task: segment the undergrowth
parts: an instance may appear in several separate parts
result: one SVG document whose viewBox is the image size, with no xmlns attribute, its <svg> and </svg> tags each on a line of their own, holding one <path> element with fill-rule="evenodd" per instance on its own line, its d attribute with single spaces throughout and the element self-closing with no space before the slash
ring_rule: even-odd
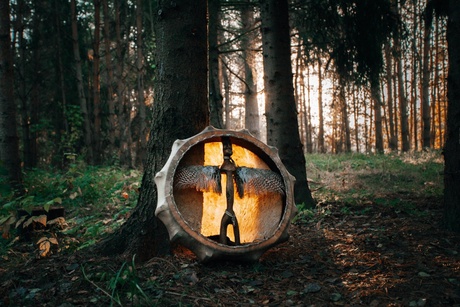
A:
<svg viewBox="0 0 460 307">
<path fill-rule="evenodd" d="M 80 162 L 70 165 L 67 170 L 50 170 L 36 169 L 24 172 L 24 186 L 27 194 L 15 198 L 13 192 L 0 194 L 0 230 L 2 234 L 2 240 L 0 244 L 0 255 L 6 251 L 8 246 L 19 239 L 19 235 L 29 227 L 40 230 L 40 236 L 47 235 L 56 236 L 55 229 L 50 229 L 50 223 L 56 223 L 56 219 L 50 220 L 48 214 L 42 214 L 58 208 L 65 213 L 61 218 L 60 223 L 66 226 L 58 233 L 62 236 L 72 236 L 74 242 L 77 246 L 66 245 L 59 248 L 71 248 L 80 249 L 95 243 L 96 239 L 105 233 L 111 232 L 125 221 L 130 211 L 136 204 L 141 177 L 141 172 L 134 170 L 128 170 L 117 167 L 93 167 Z M 24 211 L 33 216 L 29 220 L 19 217 Z M 34 215 L 35 210 L 42 210 L 40 218 Z"/>
<path fill-rule="evenodd" d="M 344 214 L 363 214 L 370 209 L 370 206 L 385 206 L 393 208 L 398 211 L 410 214 L 424 215 L 424 207 L 417 204 L 417 200 L 430 198 L 441 199 L 443 194 L 443 159 L 440 151 L 429 150 L 421 152 L 378 154 L 348 153 L 335 155 L 329 154 L 307 154 L 307 175 L 312 195 L 318 204 L 316 208 L 306 208 L 303 204 L 297 205 L 299 212 L 297 219 L 315 221 L 320 216 L 336 210 Z"/>
</svg>

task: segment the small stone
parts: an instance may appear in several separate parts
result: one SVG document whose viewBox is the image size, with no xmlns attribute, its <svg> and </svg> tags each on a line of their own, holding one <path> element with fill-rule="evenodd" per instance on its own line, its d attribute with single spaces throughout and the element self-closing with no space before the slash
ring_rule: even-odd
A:
<svg viewBox="0 0 460 307">
<path fill-rule="evenodd" d="M 315 283 L 308 283 L 303 291 L 303 293 L 315 293 L 320 291 L 321 290 L 321 286 L 319 284 Z"/>
</svg>

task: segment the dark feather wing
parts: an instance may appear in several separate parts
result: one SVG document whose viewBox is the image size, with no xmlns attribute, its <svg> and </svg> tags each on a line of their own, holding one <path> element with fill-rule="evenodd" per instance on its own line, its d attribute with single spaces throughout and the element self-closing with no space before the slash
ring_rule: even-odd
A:
<svg viewBox="0 0 460 307">
<path fill-rule="evenodd" d="M 198 191 L 212 191 L 220 194 L 222 192 L 221 183 L 221 176 L 219 167 L 215 166 L 198 166 L 195 165 L 191 166 L 186 166 L 181 168 L 176 171 L 175 176 L 174 183 L 174 187 L 179 189 L 194 188 Z"/>
<path fill-rule="evenodd" d="M 281 175 L 268 169 L 262 169 L 243 167 L 238 167 L 235 173 L 235 178 L 238 194 L 241 199 L 245 195 L 243 194 L 260 195 L 270 193 L 278 193 L 284 195 L 285 191 L 284 183 Z"/>
</svg>

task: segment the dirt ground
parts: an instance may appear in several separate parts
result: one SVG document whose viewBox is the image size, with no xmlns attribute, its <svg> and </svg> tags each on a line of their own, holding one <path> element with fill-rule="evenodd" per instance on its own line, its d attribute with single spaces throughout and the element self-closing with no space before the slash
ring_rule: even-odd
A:
<svg viewBox="0 0 460 307">
<path fill-rule="evenodd" d="M 325 203 L 311 219 L 298 219 L 291 227 L 289 241 L 272 248 L 257 263 L 243 263 L 223 262 L 202 264 L 198 262 L 193 254 L 179 247 L 171 257 L 150 259 L 147 263 L 132 265 L 131 261 L 109 258 L 99 258 L 82 250 L 73 252 L 62 252 L 43 259 L 37 259 L 32 242 L 17 243 L 0 262 L 0 306 L 89 306 L 93 305 L 158 306 L 336 306 L 460 306 L 460 235 L 442 231 L 440 225 L 442 210 L 440 199 L 411 199 L 421 210 L 415 214 L 390 206 L 385 206 L 370 202 L 354 208 L 352 213 L 344 203 Z"/>
</svg>

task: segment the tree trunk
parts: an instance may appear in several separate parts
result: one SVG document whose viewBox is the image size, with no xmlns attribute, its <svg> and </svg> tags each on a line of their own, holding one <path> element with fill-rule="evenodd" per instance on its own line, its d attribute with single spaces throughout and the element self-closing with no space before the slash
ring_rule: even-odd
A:
<svg viewBox="0 0 460 307">
<path fill-rule="evenodd" d="M 413 19 L 412 17 L 413 29 L 411 42 L 412 52 L 412 61 L 411 84 L 411 95 L 412 117 L 413 133 L 412 137 L 414 145 L 414 150 L 417 151 L 418 149 L 418 143 L 419 139 L 418 134 L 418 121 L 417 114 L 418 92 L 417 88 L 418 80 L 418 63 L 417 38 L 419 29 L 418 28 L 418 15 L 417 0 L 412 0 L 413 10 Z"/>
<path fill-rule="evenodd" d="M 63 62 L 62 42 L 61 21 L 61 14 L 58 13 L 61 12 L 61 1 L 55 0 L 54 3 L 54 7 L 56 11 L 55 18 L 56 22 L 57 36 L 56 34 L 57 64 L 56 62 L 57 67 L 56 72 L 58 76 L 58 81 L 60 86 L 58 87 L 56 96 L 59 97 L 60 95 L 61 103 L 61 110 L 60 115 L 58 119 L 61 122 L 59 126 L 63 127 L 64 132 L 67 138 L 70 132 L 69 127 L 67 116 L 68 116 L 67 107 L 67 100 L 64 69 Z M 64 151 L 60 153 L 64 155 L 66 150 L 69 153 L 69 151 L 74 152 L 74 148 L 67 148 L 60 149 Z"/>
<path fill-rule="evenodd" d="M 230 84 L 227 70 L 226 68 L 222 70 L 222 75 L 225 97 L 224 102 L 225 100 L 224 114 L 225 122 L 224 126 L 226 129 L 230 129 L 231 127 L 230 123 L 231 117 L 230 118 L 231 113 L 230 106 Z"/>
<path fill-rule="evenodd" d="M 430 46 L 432 27 L 433 13 L 431 9 L 429 9 L 427 4 L 424 14 L 424 30 L 423 53 L 423 61 L 422 84 L 421 98 L 422 128 L 422 148 L 430 148 L 431 139 L 430 106 L 429 96 L 430 78 L 429 55 L 430 57 Z"/>
<path fill-rule="evenodd" d="M 324 153 L 326 152 L 325 148 L 324 139 L 324 124 L 323 107 L 322 94 L 323 90 L 322 83 L 322 62 L 320 57 L 318 54 L 318 115 L 319 119 L 318 136 L 318 145 L 319 151 L 320 153 Z"/>
<path fill-rule="evenodd" d="M 139 136 L 136 159 L 137 161 L 136 165 L 144 165 L 146 153 L 147 132 L 146 109 L 144 95 L 144 67 L 143 44 L 143 39 L 142 35 L 143 31 L 143 24 L 142 20 L 143 14 L 142 0 L 136 0 L 136 17 L 137 39 L 136 41 L 137 51 L 137 99 L 139 122 Z"/>
<path fill-rule="evenodd" d="M 450 0 L 449 2 L 447 35 L 449 64 L 448 91 L 448 107 L 447 130 L 447 137 L 444 149 L 445 166 L 444 175 L 444 215 L 443 220 L 445 228 L 458 232 L 460 232 L 460 140 L 460 2 L 456 0 Z"/>
<path fill-rule="evenodd" d="M 16 119 L 16 107 L 14 97 L 14 83 L 13 56 L 11 47 L 10 32 L 10 15 L 9 0 L 0 0 L 0 167 L 7 169 L 8 181 L 13 189 L 20 191 L 21 189 L 22 179 L 19 152 L 19 139 L 17 134 Z"/>
<path fill-rule="evenodd" d="M 218 47 L 219 43 L 219 39 L 218 30 L 220 26 L 220 0 L 208 0 L 209 30 L 209 97 L 210 119 L 211 125 L 217 128 L 224 128 L 223 117 L 223 99 L 221 89 L 220 66 L 219 51 Z"/>
<path fill-rule="evenodd" d="M 101 153 L 102 155 L 101 146 L 101 109 L 100 86 L 100 31 L 101 33 L 100 24 L 100 0 L 94 0 L 94 30 L 93 53 L 93 122 L 93 132 L 92 136 L 94 160 L 94 164 L 100 164 L 102 160 Z"/>
<path fill-rule="evenodd" d="M 116 60 L 115 62 L 117 102 L 115 111 L 117 115 L 119 126 L 118 136 L 120 141 L 120 147 L 119 158 L 121 164 L 130 168 L 133 166 L 131 151 L 132 146 L 131 127 L 131 116 L 130 99 L 126 99 L 124 68 L 124 57 L 127 45 L 123 38 L 121 19 L 121 15 L 125 13 L 123 11 L 124 0 L 115 0 L 115 22 L 116 44 Z"/>
<path fill-rule="evenodd" d="M 343 144 L 342 148 L 344 152 L 351 152 L 351 142 L 350 129 L 348 112 L 348 108 L 346 100 L 346 82 L 340 74 L 338 75 L 339 81 L 339 99 L 340 107 L 341 123 L 340 136 L 341 140 L 341 144 Z"/>
<path fill-rule="evenodd" d="M 387 121 L 389 125 L 389 148 L 392 150 L 398 150 L 398 138 L 395 132 L 394 110 L 392 79 L 392 63 L 391 48 L 388 42 L 384 48 L 387 68 L 386 70 L 387 92 L 387 99 L 388 117 Z"/>
<path fill-rule="evenodd" d="M 17 9 L 16 28 L 18 43 L 17 51 L 19 54 L 20 60 L 17 64 L 18 68 L 18 96 L 20 103 L 21 117 L 22 147 L 22 151 L 24 166 L 25 169 L 30 169 L 34 167 L 32 160 L 30 136 L 31 136 L 30 129 L 31 124 L 29 112 L 29 99 L 30 95 L 27 94 L 26 69 L 27 62 L 26 57 L 27 45 L 24 36 L 24 27 L 25 29 L 24 20 L 25 2 L 20 0 L 17 4 Z"/>
<path fill-rule="evenodd" d="M 73 49 L 75 64 L 76 75 L 76 79 L 78 95 L 78 99 L 80 103 L 80 107 L 82 115 L 84 122 L 84 132 L 85 146 L 87 150 L 87 155 L 86 159 L 90 164 L 94 163 L 94 159 L 93 154 L 91 138 L 91 124 L 87 106 L 87 103 L 84 88 L 82 69 L 80 53 L 79 49 L 78 26 L 77 21 L 76 0 L 71 0 L 71 7 L 72 29 L 72 33 Z"/>
<path fill-rule="evenodd" d="M 383 140 L 382 117 L 381 112 L 381 107 L 382 105 L 379 86 L 378 81 L 374 80 L 375 81 L 371 81 L 371 93 L 374 109 L 375 136 L 375 149 L 377 153 L 384 153 Z"/>
<path fill-rule="evenodd" d="M 267 143 L 278 148 L 280 157 L 288 170 L 296 178 L 295 191 L 295 200 L 297 204 L 304 203 L 308 206 L 313 206 L 315 203 L 311 195 L 306 178 L 306 167 L 305 158 L 299 136 L 298 124 L 294 96 L 290 54 L 290 39 L 288 5 L 287 0 L 261 0 L 262 40 L 264 64 L 264 80 L 266 104 L 267 132 Z"/>
<path fill-rule="evenodd" d="M 260 123 L 257 93 L 257 83 L 256 58 L 256 34 L 255 27 L 254 10 L 253 6 L 248 4 L 242 7 L 242 12 L 243 36 L 241 41 L 242 45 L 245 77 L 245 88 L 244 92 L 245 104 L 245 128 L 254 136 L 260 140 Z"/>
<path fill-rule="evenodd" d="M 110 145 L 109 151 L 115 150 L 115 114 L 114 91 L 114 77 L 112 64 L 111 47 L 110 25 L 110 21 L 108 4 L 108 0 L 103 0 L 102 3 L 103 7 L 104 23 L 104 37 L 105 55 L 105 59 L 107 79 L 107 97 L 108 119 L 108 132 L 107 132 Z"/>
<path fill-rule="evenodd" d="M 180 0 L 175 2 L 165 1 L 159 1 L 156 24 L 157 50 L 156 58 L 157 66 L 154 92 L 156 98 L 153 108 L 153 118 L 148 146 L 148 154 L 138 203 L 128 221 L 123 225 L 111 236 L 107 238 L 96 247 L 97 251 L 107 255 L 116 254 L 132 255 L 136 254 L 138 260 L 144 261 L 154 256 L 168 254 L 170 250 L 168 235 L 164 226 L 154 215 L 157 202 L 157 189 L 153 181 L 154 176 L 163 167 L 169 156 L 173 142 L 177 139 L 185 139 L 201 131 L 209 124 L 209 117 L 207 99 L 207 44 L 206 21 L 206 0 L 196 1 Z"/>
<path fill-rule="evenodd" d="M 397 71 L 398 93 L 400 120 L 401 146 L 402 151 L 405 152 L 409 151 L 410 148 L 409 133 L 407 104 L 407 100 L 404 86 L 403 71 L 402 65 L 403 51 L 401 45 L 400 37 L 402 34 L 402 30 L 400 26 L 401 22 L 399 7 L 398 3 L 395 0 L 393 7 L 394 12 L 398 19 L 398 29 L 394 39 L 395 59 Z"/>
</svg>

